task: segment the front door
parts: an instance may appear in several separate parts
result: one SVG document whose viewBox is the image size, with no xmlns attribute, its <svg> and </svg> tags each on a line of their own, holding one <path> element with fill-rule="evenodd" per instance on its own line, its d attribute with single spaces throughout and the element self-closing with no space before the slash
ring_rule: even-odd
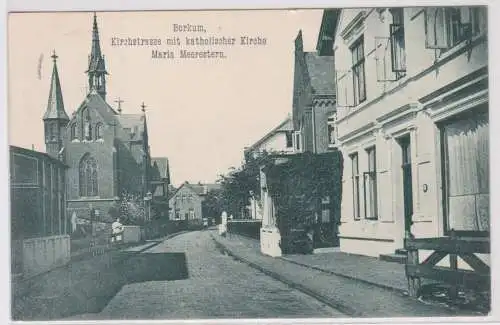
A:
<svg viewBox="0 0 500 325">
<path fill-rule="evenodd" d="M 405 235 L 408 236 L 411 232 L 412 219 L 413 211 L 413 200 L 411 160 L 411 147 L 410 136 L 406 136 L 400 140 L 400 143 L 402 151 L 402 169 L 403 179 L 404 215 L 404 219 Z"/>
</svg>

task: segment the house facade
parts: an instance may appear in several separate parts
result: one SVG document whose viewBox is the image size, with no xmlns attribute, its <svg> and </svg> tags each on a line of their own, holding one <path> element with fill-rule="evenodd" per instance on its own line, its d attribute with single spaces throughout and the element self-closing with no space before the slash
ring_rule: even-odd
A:
<svg viewBox="0 0 500 325">
<path fill-rule="evenodd" d="M 309 166 L 303 166 L 297 169 L 297 161 L 308 161 L 307 155 L 321 155 L 335 151 L 336 132 L 334 123 L 336 113 L 335 70 L 332 43 L 338 15 L 336 10 L 325 10 L 315 51 L 309 52 L 304 50 L 302 31 L 299 31 L 295 41 L 292 111 L 293 145 L 293 153 L 297 157 L 286 157 L 286 155 L 275 155 L 273 165 L 284 165 L 288 169 L 294 169 L 297 177 L 306 177 L 304 171 Z M 269 187 L 269 178 L 265 171 L 261 170 L 260 177 L 262 210 L 261 251 L 265 254 L 273 256 L 281 256 L 285 237 L 295 230 L 296 226 L 307 224 L 314 232 L 313 239 L 314 245 L 327 246 L 337 246 L 337 220 L 339 215 L 332 206 L 334 201 L 330 194 L 323 193 L 315 199 L 317 203 L 305 211 L 294 211 L 293 215 L 283 216 L 284 211 L 277 212 L 276 199 Z M 277 213 L 281 213 L 279 218 L 284 219 L 295 220 L 282 228 L 288 233 L 283 235 L 278 227 Z M 296 222 L 298 214 L 304 213 L 301 222 Z M 318 238 L 328 238 L 328 242 Z M 340 181 L 340 174 L 337 179 L 331 181 Z M 316 162 L 324 158 L 317 157 Z"/>
<path fill-rule="evenodd" d="M 411 8 L 361 8 L 341 10 L 333 44 L 335 60 L 337 95 L 337 110 L 335 126 L 337 130 L 337 146 L 344 158 L 343 189 L 340 234 L 340 247 L 343 252 L 374 256 L 393 253 L 403 247 L 405 237 L 427 238 L 447 236 L 452 229 L 460 236 L 489 236 L 489 141 L 487 7 L 415 7 Z"/>
<path fill-rule="evenodd" d="M 292 154 L 295 152 L 293 136 L 294 135 L 292 121 L 291 117 L 289 116 L 284 120 L 280 124 L 251 146 L 246 148 L 244 153 L 246 161 L 251 157 L 255 159 L 264 153 L 275 154 Z M 262 185 L 261 188 L 260 198 L 256 194 L 258 193 L 252 193 L 247 207 L 251 219 L 263 219 L 265 194 L 262 191 Z"/>
<path fill-rule="evenodd" d="M 294 67 L 293 94 L 292 113 L 292 122 L 294 131 L 293 136 L 293 142 L 294 152 L 299 153 L 304 152 L 319 153 L 323 153 L 329 150 L 330 145 L 334 139 L 329 135 L 332 133 L 331 126 L 329 128 L 328 118 L 335 115 L 334 57 L 328 52 L 322 51 L 308 52 L 304 51 L 303 44 L 302 31 L 299 32 L 295 40 Z M 335 18 L 328 15 L 328 18 Z"/>
<path fill-rule="evenodd" d="M 209 191 L 218 189 L 221 187 L 217 184 L 203 184 L 199 183 L 195 184 L 191 184 L 187 181 L 183 183 L 169 199 L 170 213 L 170 220 L 181 220 L 186 221 L 188 225 L 202 225 L 202 218 L 210 218 L 216 216 L 203 216 L 203 207 L 202 205 L 205 198 Z"/>
<path fill-rule="evenodd" d="M 89 218 L 106 219 L 110 207 L 124 194 L 133 195 L 140 201 L 148 197 L 148 193 L 155 191 L 156 187 L 151 184 L 152 168 L 144 103 L 142 107 L 142 113 L 134 114 L 123 114 L 120 106 L 115 110 L 106 100 L 107 71 L 104 56 L 101 51 L 96 15 L 94 14 L 92 37 L 87 74 L 89 92 L 70 117 L 66 114 L 56 60 L 58 55 L 53 54 L 53 69 L 49 97 L 46 111 L 43 117 L 45 132 L 46 151 L 52 157 L 63 161 L 68 167 L 66 174 L 66 191 L 68 215 L 77 218 Z"/>
</svg>

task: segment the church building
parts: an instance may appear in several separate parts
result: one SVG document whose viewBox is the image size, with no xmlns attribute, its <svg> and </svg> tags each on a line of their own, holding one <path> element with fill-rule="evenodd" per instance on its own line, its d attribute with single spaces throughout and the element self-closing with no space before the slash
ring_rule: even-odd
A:
<svg viewBox="0 0 500 325">
<path fill-rule="evenodd" d="M 53 69 L 47 109 L 43 117 L 45 133 L 46 152 L 51 156 L 60 160 L 68 166 L 66 174 L 67 213 L 68 217 L 89 218 L 92 212 L 97 220 L 105 220 L 109 218 L 108 213 L 110 207 L 124 194 L 132 195 L 141 200 L 156 192 L 156 187 L 165 185 L 151 182 L 155 169 L 151 161 L 145 105 L 141 105 L 141 114 L 123 114 L 120 105 L 122 100 L 118 100 L 117 110 L 107 103 L 106 96 L 106 81 L 107 73 L 104 55 L 101 51 L 96 14 L 94 14 L 91 49 L 87 72 L 89 92 L 70 117 L 65 110 L 57 66 L 57 54 L 53 54 Z"/>
</svg>

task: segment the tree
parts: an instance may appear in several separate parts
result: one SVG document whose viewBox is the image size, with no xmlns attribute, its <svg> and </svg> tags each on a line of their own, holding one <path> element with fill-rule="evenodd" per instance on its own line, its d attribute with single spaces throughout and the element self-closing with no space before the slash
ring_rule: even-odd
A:
<svg viewBox="0 0 500 325">
<path fill-rule="evenodd" d="M 207 194 L 202 204 L 202 215 L 211 218 L 215 218 L 218 223 L 220 222 L 220 217 L 223 211 L 222 194 L 222 190 L 216 189 L 211 189 Z"/>
<path fill-rule="evenodd" d="M 144 202 L 142 198 L 138 195 L 126 192 L 123 192 L 118 202 L 117 202 L 109 209 L 108 214 L 115 219 L 118 217 L 121 219 L 121 223 L 128 225 L 142 225 L 146 218 L 146 210 L 144 206 Z"/>
<path fill-rule="evenodd" d="M 241 212 L 249 203 L 249 199 L 253 196 L 256 200 L 260 199 L 260 169 L 269 158 L 269 154 L 266 152 L 262 152 L 256 157 L 250 155 L 246 155 L 246 162 L 238 169 L 233 169 L 226 175 L 220 175 L 219 183 L 222 185 L 221 202 L 222 208 L 230 214 L 232 214 L 236 217 L 241 216 Z"/>
</svg>

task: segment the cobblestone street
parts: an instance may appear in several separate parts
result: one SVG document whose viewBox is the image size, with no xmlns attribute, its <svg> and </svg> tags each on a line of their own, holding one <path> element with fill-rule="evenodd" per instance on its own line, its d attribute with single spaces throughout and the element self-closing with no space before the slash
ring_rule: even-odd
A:
<svg viewBox="0 0 500 325">
<path fill-rule="evenodd" d="M 79 315 L 70 319 L 165 319 L 198 318 L 257 318 L 342 317 L 346 316 L 314 299 L 220 252 L 207 231 L 187 233 L 168 240 L 131 258 L 122 267 L 138 269 L 134 273 L 139 277 L 123 287 L 99 313 Z M 163 263 L 153 263 L 152 256 L 170 260 L 170 265 Z M 157 281 L 165 276 L 169 279 Z"/>
</svg>

